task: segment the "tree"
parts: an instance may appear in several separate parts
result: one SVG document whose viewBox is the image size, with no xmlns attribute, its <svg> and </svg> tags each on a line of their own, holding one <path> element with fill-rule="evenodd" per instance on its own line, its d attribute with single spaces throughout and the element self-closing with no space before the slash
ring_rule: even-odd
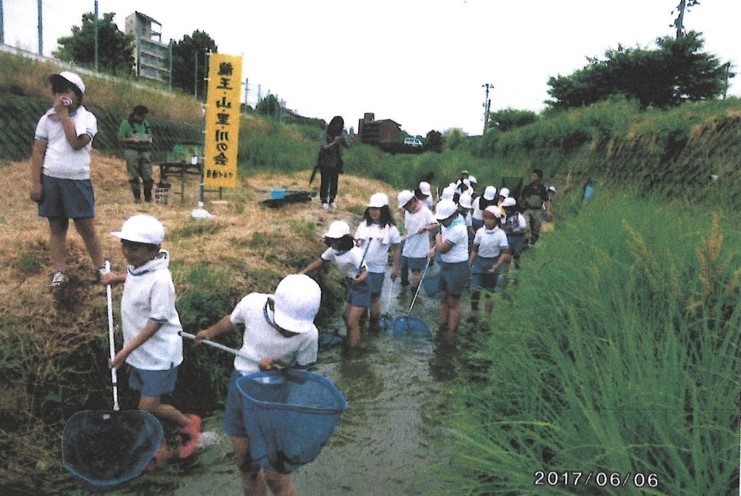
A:
<svg viewBox="0 0 741 496">
<path fill-rule="evenodd" d="M 118 71 L 122 70 L 127 74 L 131 73 L 134 66 L 134 38 L 121 32 L 113 21 L 115 13 L 105 13 L 98 21 L 98 68 L 117 76 Z M 61 60 L 71 62 L 80 65 L 91 67 L 95 65 L 95 15 L 91 11 L 82 15 L 82 21 L 81 26 L 72 26 L 71 35 L 66 37 L 60 37 L 57 41 L 60 48 L 52 54 Z"/>
<path fill-rule="evenodd" d="M 437 152 L 442 152 L 443 148 L 444 142 L 442 135 L 439 131 L 432 130 L 427 133 L 424 143 L 425 150 L 429 150 Z"/>
<path fill-rule="evenodd" d="M 205 79 L 207 75 L 207 52 L 218 52 L 215 42 L 208 34 L 197 29 L 191 36 L 185 35 L 182 40 L 173 44 L 172 51 L 172 75 L 173 87 L 181 89 L 190 94 L 195 94 L 202 100 L 205 96 Z"/>
<path fill-rule="evenodd" d="M 716 98 L 722 95 L 725 87 L 725 77 L 735 77 L 735 73 L 726 74 L 726 65 L 721 63 L 715 56 L 701 51 L 704 43 L 699 33 L 691 32 L 678 38 L 666 37 L 657 39 L 657 49 L 651 50 L 641 48 L 627 49 L 620 46 L 615 50 L 608 50 L 605 54 L 606 60 L 588 59 L 590 64 L 568 76 L 550 77 L 548 94 L 555 99 L 546 102 L 555 110 L 588 105 L 618 94 L 638 100 L 643 107 L 653 106 L 663 108 L 680 105 L 685 102 Z"/>
<path fill-rule="evenodd" d="M 256 108 L 256 112 L 259 114 L 275 117 L 279 117 L 282 109 L 277 97 L 269 93 L 265 98 L 263 98 L 257 103 Z"/>
<path fill-rule="evenodd" d="M 520 110 L 509 108 L 494 112 L 489 114 L 489 124 L 486 129 L 495 128 L 503 132 L 505 132 L 515 128 L 524 126 L 533 123 L 537 120 L 537 113 L 527 110 Z"/>
</svg>

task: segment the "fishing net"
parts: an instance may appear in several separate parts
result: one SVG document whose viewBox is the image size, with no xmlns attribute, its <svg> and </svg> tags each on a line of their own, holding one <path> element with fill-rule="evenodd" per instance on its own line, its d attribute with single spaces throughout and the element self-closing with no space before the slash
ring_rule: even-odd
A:
<svg viewBox="0 0 741 496">
<path fill-rule="evenodd" d="M 432 333 L 427 324 L 422 320 L 416 317 L 410 316 L 398 316 L 393 320 L 392 336 L 398 338 L 422 339 L 431 337 Z"/>
<path fill-rule="evenodd" d="M 77 481 L 89 489 L 96 491 L 103 491 L 111 489 L 122 483 L 137 477 L 152 460 L 162 441 L 163 431 L 160 422 L 151 414 L 141 411 L 83 411 L 74 415 L 65 426 L 62 443 L 63 464 Z"/>
<path fill-rule="evenodd" d="M 347 405 L 345 398 L 328 379 L 309 371 L 291 370 L 260 372 L 245 376 L 238 380 L 237 385 L 242 397 L 245 425 L 248 433 L 252 458 L 263 468 L 283 473 L 289 473 L 316 458 L 328 440 Z"/>
</svg>

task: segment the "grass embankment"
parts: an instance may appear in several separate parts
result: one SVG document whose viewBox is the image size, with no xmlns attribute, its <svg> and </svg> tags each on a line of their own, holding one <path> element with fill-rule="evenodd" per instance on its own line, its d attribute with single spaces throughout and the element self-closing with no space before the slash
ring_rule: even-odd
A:
<svg viewBox="0 0 741 496">
<path fill-rule="evenodd" d="M 462 494 L 477 495 L 546 493 L 551 494 L 650 494 L 671 496 L 697 494 L 727 495 L 737 491 L 739 472 L 738 448 L 741 387 L 741 311 L 741 269 L 739 258 L 738 212 L 695 210 L 684 201 L 664 202 L 602 191 L 572 218 L 561 218 L 558 229 L 527 254 L 514 292 L 498 304 L 496 314 L 471 357 L 469 382 L 458 397 L 456 430 L 459 434 L 451 477 Z"/>
<path fill-rule="evenodd" d="M 94 271 L 78 234 L 70 226 L 68 268 L 71 279 L 68 289 L 54 296 L 48 287 L 50 268 L 46 221 L 36 216 L 36 207 L 28 198 L 28 161 L 8 165 L 3 171 L 7 186 L 0 195 L 5 208 L 0 216 L 0 255 L 4 263 L 0 269 L 0 338 L 5 350 L 0 359 L 0 445 L 0 493 L 16 491 L 22 494 L 47 494 L 71 480 L 61 466 L 59 448 L 63 424 L 76 409 L 111 409 L 110 376 L 106 365 L 108 353 L 105 291 L 94 282 Z M 280 185 L 293 189 L 306 188 L 306 174 L 290 175 L 258 174 L 242 178 L 239 189 L 225 191 L 226 203 L 206 201 L 206 207 L 216 218 L 198 222 L 189 216 L 197 201 L 197 185 L 192 179 L 188 184 L 185 203 L 175 196 L 169 205 L 134 205 L 130 198 L 123 161 L 93 153 L 92 178 L 96 191 L 96 224 L 106 252 L 117 271 L 124 267 L 119 241 L 108 233 L 119 228 L 125 219 L 138 212 L 147 212 L 162 220 L 168 233 L 163 247 L 169 250 L 181 318 L 186 332 L 195 332 L 223 317 L 244 294 L 253 291 L 270 292 L 284 275 L 304 267 L 325 248 L 320 238 L 330 221 L 343 218 L 355 226 L 370 194 L 388 187 L 380 183 L 347 175 L 342 178 L 343 186 L 355 194 L 343 197 L 338 211 L 323 212 L 315 202 L 268 210 L 258 203 L 269 195 L 259 191 Z M 186 359 L 176 399 L 185 410 L 211 409 L 226 397 L 222 387 L 231 367 L 229 354 L 200 350 L 198 354 L 186 343 Z M 335 311 L 342 284 L 335 270 L 318 274 L 327 290 L 320 320 Z M 125 387 L 121 389 L 123 409 L 135 406 Z M 115 290 L 116 309 L 121 291 Z M 209 192 L 207 200 L 218 196 Z"/>
</svg>

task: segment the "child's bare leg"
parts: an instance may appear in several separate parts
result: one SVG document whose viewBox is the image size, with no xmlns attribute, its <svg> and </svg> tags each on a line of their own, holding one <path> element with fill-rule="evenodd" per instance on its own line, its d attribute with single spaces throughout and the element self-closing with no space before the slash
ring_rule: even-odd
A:
<svg viewBox="0 0 741 496">
<path fill-rule="evenodd" d="M 161 418 L 166 419 L 178 424 L 181 428 L 187 426 L 190 420 L 181 412 L 171 405 L 167 404 L 161 402 L 160 397 L 150 396 L 141 396 L 138 408 Z"/>
<path fill-rule="evenodd" d="M 249 449 L 249 438 L 232 437 L 234 452 L 238 468 L 240 473 L 243 490 L 245 496 L 267 496 L 267 485 L 260 469 L 258 465 L 252 461 Z"/>
<path fill-rule="evenodd" d="M 346 308 L 345 316 L 345 320 L 347 331 L 347 343 L 349 348 L 359 347 L 361 334 L 360 323 L 361 316 L 368 310 L 365 308 L 352 306 L 348 304 Z"/>
<path fill-rule="evenodd" d="M 85 219 L 76 219 L 74 223 L 77 230 L 83 240 L 87 250 L 96 268 L 102 267 L 105 262 L 103 255 L 100 239 L 94 226 L 94 218 L 87 218 Z"/>
<path fill-rule="evenodd" d="M 68 219 L 48 217 L 49 229 L 49 246 L 51 259 L 54 271 L 64 271 L 66 259 L 66 237 L 69 223 Z"/>
</svg>

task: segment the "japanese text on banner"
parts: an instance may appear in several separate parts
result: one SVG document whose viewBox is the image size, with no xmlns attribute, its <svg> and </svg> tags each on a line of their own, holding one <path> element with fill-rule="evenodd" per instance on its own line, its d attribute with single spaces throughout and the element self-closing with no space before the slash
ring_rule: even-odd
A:
<svg viewBox="0 0 741 496">
<path fill-rule="evenodd" d="M 204 187 L 236 187 L 237 181 L 238 150 L 242 57 L 214 53 L 210 55 L 205 129 L 204 172 Z"/>
</svg>

